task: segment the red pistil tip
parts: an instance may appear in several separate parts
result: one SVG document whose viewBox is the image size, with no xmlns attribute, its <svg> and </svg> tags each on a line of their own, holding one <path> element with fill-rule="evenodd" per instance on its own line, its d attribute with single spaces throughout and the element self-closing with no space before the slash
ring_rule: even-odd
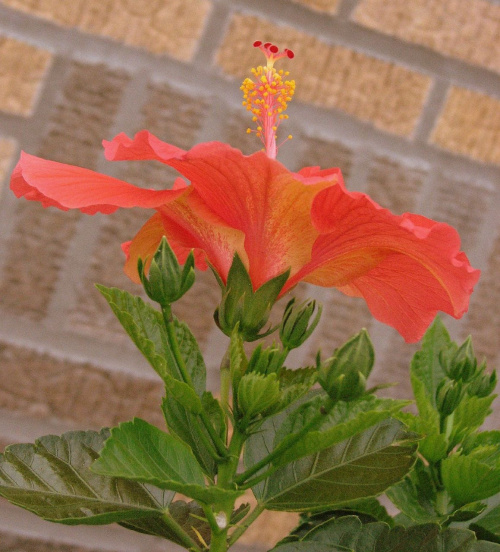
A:
<svg viewBox="0 0 500 552">
<path fill-rule="evenodd" d="M 294 53 L 292 50 L 285 48 L 281 53 L 278 47 L 274 44 L 270 42 L 262 43 L 262 41 L 255 41 L 252 46 L 259 48 L 265 55 L 268 60 L 268 64 L 272 65 L 275 61 L 284 57 L 288 57 L 290 59 L 294 59 Z"/>
</svg>

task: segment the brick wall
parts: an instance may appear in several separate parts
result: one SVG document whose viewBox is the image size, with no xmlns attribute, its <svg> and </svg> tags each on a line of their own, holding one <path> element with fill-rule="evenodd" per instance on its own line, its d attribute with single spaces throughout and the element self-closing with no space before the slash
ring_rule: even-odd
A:
<svg viewBox="0 0 500 552">
<path fill-rule="evenodd" d="M 290 107 L 288 127 L 294 138 L 280 149 L 280 158 L 292 170 L 304 165 L 341 166 L 350 189 L 364 191 L 395 212 L 411 210 L 456 225 L 473 264 L 484 271 L 467 316 L 460 321 L 445 319 L 453 336 L 462 339 L 471 332 L 478 354 L 486 356 L 491 367 L 499 366 L 500 304 L 500 169 L 500 4 L 498 0 L 181 0 L 0 0 L 0 395 L 0 443 L 32 440 L 35 436 L 75 428 L 95 428 L 139 415 L 161 425 L 157 406 L 162 392 L 155 376 L 131 346 L 93 286 L 94 282 L 134 289 L 122 274 L 119 243 L 131 237 L 148 215 L 128 211 L 108 217 L 89 217 L 49 210 L 15 199 L 8 189 L 8 176 L 20 150 L 105 172 L 143 186 L 166 186 L 174 172 L 152 164 L 105 164 L 99 142 L 122 131 L 130 134 L 144 127 L 182 148 L 210 139 L 226 141 L 248 153 L 260 147 L 245 131 L 248 124 L 241 106 L 239 79 L 260 59 L 250 43 L 260 38 L 294 49 L 296 58 L 284 63 L 297 81 L 297 95 Z M 408 397 L 407 363 L 414 351 L 394 331 L 372 320 L 363 302 L 347 298 L 333 290 L 302 286 L 299 291 L 325 302 L 325 315 L 308 348 L 297 352 L 295 363 L 309 361 L 317 347 L 331 350 L 364 325 L 373 334 L 377 352 L 376 381 L 401 381 L 394 394 Z M 143 541 L 117 528 L 67 528 L 43 522 L 0 502 L 0 551 L 53 550 L 69 552 L 161 550 L 156 540 Z M 210 370 L 209 385 L 217 387 L 217 364 L 226 342 L 210 323 L 219 292 L 209 273 L 203 273 L 177 309 L 200 339 Z M 296 518 L 275 514 L 248 536 L 240 549 L 265 550 Z"/>
</svg>

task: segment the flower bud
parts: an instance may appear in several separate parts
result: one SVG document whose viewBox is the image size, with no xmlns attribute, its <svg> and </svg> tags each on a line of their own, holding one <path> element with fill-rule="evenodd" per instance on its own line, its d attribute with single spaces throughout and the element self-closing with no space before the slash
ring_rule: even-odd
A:
<svg viewBox="0 0 500 552">
<path fill-rule="evenodd" d="M 366 381 L 371 372 L 374 362 L 374 352 L 372 343 L 365 329 L 356 335 L 335 351 L 333 356 L 320 366 L 318 381 L 332 399 L 348 401 L 357 399 L 365 393 Z"/>
<path fill-rule="evenodd" d="M 472 380 L 468 386 L 467 391 L 470 396 L 476 396 L 480 398 L 486 397 L 490 395 L 494 390 L 496 386 L 497 382 L 497 375 L 495 370 L 490 374 L 484 374 L 485 364 L 482 365 L 480 372 L 476 378 Z"/>
<path fill-rule="evenodd" d="M 183 268 L 181 268 L 176 256 L 164 236 L 150 264 L 148 277 L 146 277 L 145 263 L 139 257 L 138 264 L 138 270 L 140 278 L 147 295 L 154 301 L 162 305 L 168 305 L 180 299 L 190 288 L 193 284 L 195 279 L 194 264 L 194 257 L 192 251 L 189 255 Z"/>
<path fill-rule="evenodd" d="M 273 373 L 279 374 L 286 357 L 286 352 L 282 349 L 274 344 L 272 346 L 264 348 L 260 345 L 254 349 L 248 363 L 246 371 L 247 373 L 252 372 L 263 374 L 265 375 Z"/>
<path fill-rule="evenodd" d="M 316 327 L 320 319 L 322 311 L 322 306 L 312 299 L 304 302 L 299 305 L 295 305 L 295 297 L 289 301 L 286 307 L 284 313 L 279 332 L 283 346 L 289 350 L 296 348 L 303 344 L 310 336 Z M 314 314 L 314 320 L 310 320 Z"/>
<path fill-rule="evenodd" d="M 464 343 L 458 348 L 454 355 L 449 360 L 449 364 L 447 368 L 448 377 L 456 381 L 461 381 L 466 383 L 472 380 L 476 374 L 477 362 L 474 352 L 471 339 L 469 336 Z"/>
<path fill-rule="evenodd" d="M 289 276 L 289 270 L 264 283 L 261 287 L 254 291 L 250 277 L 238 254 L 235 254 L 225 286 L 216 272 L 215 274 L 223 293 L 222 300 L 214 314 L 214 318 L 218 326 L 226 335 L 230 336 L 234 328 L 238 325 L 238 331 L 244 341 L 253 341 L 267 335 L 277 328 L 272 328 L 262 334 L 258 334 L 268 321 L 271 309 L 276 301 L 281 290 Z"/>
<path fill-rule="evenodd" d="M 265 375 L 256 373 L 247 373 L 241 379 L 238 386 L 237 397 L 237 401 L 238 409 L 245 420 L 249 422 L 252 418 L 265 416 L 272 413 L 274 408 L 279 402 L 281 397 L 279 383 L 276 374 Z"/>
<path fill-rule="evenodd" d="M 438 386 L 436 392 L 436 407 L 443 417 L 449 416 L 458 406 L 463 396 L 464 391 L 462 382 L 449 379 L 443 379 Z"/>
</svg>

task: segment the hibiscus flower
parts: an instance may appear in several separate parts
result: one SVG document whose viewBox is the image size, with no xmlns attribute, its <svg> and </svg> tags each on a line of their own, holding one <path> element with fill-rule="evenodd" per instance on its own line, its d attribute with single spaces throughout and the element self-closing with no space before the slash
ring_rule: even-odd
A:
<svg viewBox="0 0 500 552">
<path fill-rule="evenodd" d="M 162 190 L 142 189 L 120 180 L 85 169 L 41 159 L 23 152 L 12 176 L 11 187 L 16 195 L 64 210 L 77 209 L 87 214 L 102 213 L 109 214 L 120 208 L 141 207 L 156 211 L 133 239 L 122 246 L 126 256 L 125 273 L 138 283 L 137 260 L 152 257 L 164 235 L 182 263 L 194 249 L 196 266 L 203 271 L 209 262 L 224 283 L 236 252 L 249 272 L 254 289 L 290 268 L 290 275 L 282 290 L 283 295 L 301 281 L 321 286 L 335 287 L 349 296 L 363 297 L 375 318 L 395 328 L 409 342 L 418 341 L 439 310 L 458 318 L 467 311 L 470 295 L 479 275 L 460 248 L 460 237 L 452 227 L 415 214 L 394 215 L 363 194 L 346 190 L 339 168 L 322 170 L 318 167 L 307 167 L 294 174 L 276 160 L 276 134 L 294 90 L 295 82 L 286 80 L 287 74 L 274 68 L 274 62 L 281 57 L 294 57 L 290 49 L 280 52 L 273 44 L 256 42 L 266 55 L 267 65 L 253 70 L 254 79 L 243 82 L 244 104 L 252 114 L 257 129 L 248 129 L 262 139 L 265 150 L 247 156 L 226 144 L 217 142 L 202 143 L 186 151 L 162 141 L 145 130 L 130 138 L 123 134 L 103 143 L 107 160 L 155 160 L 175 168 L 183 177 L 176 180 L 172 189 Z"/>
</svg>

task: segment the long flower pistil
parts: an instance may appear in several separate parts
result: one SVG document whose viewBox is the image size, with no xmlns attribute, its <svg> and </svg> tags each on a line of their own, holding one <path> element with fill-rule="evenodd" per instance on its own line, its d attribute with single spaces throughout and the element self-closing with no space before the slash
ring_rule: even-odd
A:
<svg viewBox="0 0 500 552">
<path fill-rule="evenodd" d="M 290 72 L 281 70 L 277 71 L 274 67 L 275 61 L 284 57 L 291 59 L 295 56 L 291 50 L 285 49 L 280 52 L 277 46 L 268 42 L 255 41 L 253 45 L 261 49 L 267 57 L 267 66 L 259 66 L 251 69 L 254 79 L 246 78 L 240 87 L 243 92 L 243 106 L 252 113 L 252 121 L 257 124 L 256 129 L 247 128 L 248 133 L 255 132 L 264 144 L 266 154 L 271 158 L 276 158 L 277 150 L 276 140 L 277 136 L 276 132 L 281 122 L 289 117 L 284 113 L 295 92 L 295 80 L 286 80 Z"/>
</svg>

